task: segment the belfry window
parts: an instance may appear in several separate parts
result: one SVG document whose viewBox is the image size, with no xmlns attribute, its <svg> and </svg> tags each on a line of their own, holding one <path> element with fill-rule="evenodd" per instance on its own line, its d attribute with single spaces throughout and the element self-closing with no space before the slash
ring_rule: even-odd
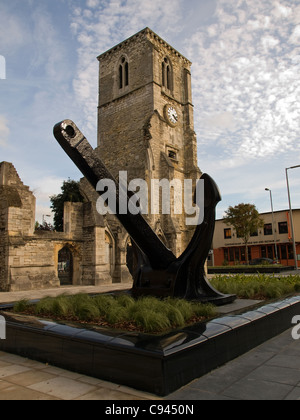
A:
<svg viewBox="0 0 300 420">
<path fill-rule="evenodd" d="M 119 68 L 119 76 L 118 74 L 119 80 L 119 89 L 122 89 L 128 86 L 129 84 L 129 66 L 128 62 L 125 57 L 122 57 L 120 61 Z"/>
<path fill-rule="evenodd" d="M 171 91 L 172 89 L 172 70 L 170 62 L 168 58 L 165 58 L 163 62 L 162 63 L 162 86 L 167 89 Z"/>
</svg>

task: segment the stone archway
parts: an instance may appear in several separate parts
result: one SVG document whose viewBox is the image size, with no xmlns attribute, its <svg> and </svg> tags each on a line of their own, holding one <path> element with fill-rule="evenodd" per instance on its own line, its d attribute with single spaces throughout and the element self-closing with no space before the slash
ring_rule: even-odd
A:
<svg viewBox="0 0 300 420">
<path fill-rule="evenodd" d="M 65 245 L 65 247 L 61 249 L 58 253 L 58 277 L 60 281 L 60 285 L 62 286 L 71 285 L 73 284 L 73 275 L 74 271 L 73 262 L 73 256 L 71 251 L 69 247 Z"/>
<path fill-rule="evenodd" d="M 74 285 L 82 285 L 82 265 L 81 248 L 78 244 L 72 243 L 60 243 L 56 244 L 54 249 L 56 266 L 57 272 L 57 277 L 59 278 L 61 286 Z"/>
</svg>

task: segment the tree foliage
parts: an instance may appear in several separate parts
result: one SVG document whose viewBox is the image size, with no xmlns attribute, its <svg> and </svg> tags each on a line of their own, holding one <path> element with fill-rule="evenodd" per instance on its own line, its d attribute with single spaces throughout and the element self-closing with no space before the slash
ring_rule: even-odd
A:
<svg viewBox="0 0 300 420">
<path fill-rule="evenodd" d="M 52 224 L 48 223 L 45 221 L 41 224 L 37 221 L 35 225 L 35 231 L 46 231 L 50 232 L 55 230 L 54 226 Z"/>
<path fill-rule="evenodd" d="M 235 229 L 238 237 L 243 238 L 246 249 L 246 253 L 247 263 L 249 263 L 248 254 L 248 245 L 251 235 L 255 234 L 260 227 L 261 229 L 264 225 L 264 220 L 260 216 L 258 211 L 255 205 L 251 204 L 246 204 L 242 203 L 234 207 L 230 207 L 225 213 L 224 223 L 229 226 L 233 226 Z"/>
<path fill-rule="evenodd" d="M 64 202 L 72 202 L 74 203 L 79 202 L 83 202 L 83 198 L 80 192 L 79 186 L 79 182 L 73 181 L 75 180 L 68 179 L 68 181 L 64 181 L 61 189 L 61 193 L 50 197 L 51 204 L 51 208 L 54 213 L 54 227 L 57 232 L 63 232 Z"/>
</svg>

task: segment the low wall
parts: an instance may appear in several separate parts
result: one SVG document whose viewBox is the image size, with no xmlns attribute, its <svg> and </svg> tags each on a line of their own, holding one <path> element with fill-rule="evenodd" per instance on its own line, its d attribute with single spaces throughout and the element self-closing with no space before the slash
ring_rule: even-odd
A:
<svg viewBox="0 0 300 420">
<path fill-rule="evenodd" d="M 249 266 L 241 267 L 228 266 L 230 267 L 208 267 L 208 274 L 255 274 L 259 273 L 264 274 L 278 274 L 286 272 L 290 272 L 293 271 L 293 267 L 279 267 L 275 266 L 257 267 L 253 266 L 253 267 Z"/>
</svg>

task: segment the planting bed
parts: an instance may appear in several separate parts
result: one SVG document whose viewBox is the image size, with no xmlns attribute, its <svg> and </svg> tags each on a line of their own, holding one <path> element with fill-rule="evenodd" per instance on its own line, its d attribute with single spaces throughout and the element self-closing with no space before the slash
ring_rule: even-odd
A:
<svg viewBox="0 0 300 420">
<path fill-rule="evenodd" d="M 6 340 L 0 340 L 0 350 L 13 353 L 87 375 L 128 386 L 162 396 L 165 396 L 201 376 L 248 351 L 291 327 L 292 317 L 300 314 L 300 295 L 281 300 L 238 315 L 225 316 L 158 335 L 154 335 L 137 332 L 125 332 L 99 327 L 72 326 L 31 316 L 17 315 L 4 310 L 0 313 L 6 318 Z"/>
<path fill-rule="evenodd" d="M 26 300 L 22 300 L 13 305 L 13 312 L 29 315 L 36 315 L 40 317 L 54 319 L 61 322 L 74 322 L 128 331 L 133 331 L 151 333 L 165 332 L 209 319 L 216 315 L 215 307 L 211 304 L 203 304 L 194 302 L 190 302 L 180 299 L 160 299 L 149 296 L 136 299 L 125 293 L 115 295 L 109 294 L 91 296 L 87 294 L 81 294 L 70 296 L 65 294 L 55 297 L 47 297 L 33 303 Z"/>
</svg>

